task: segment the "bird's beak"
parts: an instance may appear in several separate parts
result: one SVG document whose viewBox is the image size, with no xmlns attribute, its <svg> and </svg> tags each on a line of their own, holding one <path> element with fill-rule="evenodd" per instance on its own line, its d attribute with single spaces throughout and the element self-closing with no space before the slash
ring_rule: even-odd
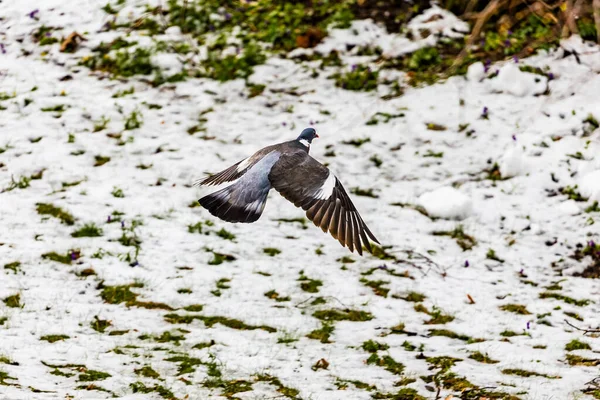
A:
<svg viewBox="0 0 600 400">
<path fill-rule="evenodd" d="M 315 137 L 318 138 L 319 138 L 319 136 L 315 131 Z"/>
</svg>

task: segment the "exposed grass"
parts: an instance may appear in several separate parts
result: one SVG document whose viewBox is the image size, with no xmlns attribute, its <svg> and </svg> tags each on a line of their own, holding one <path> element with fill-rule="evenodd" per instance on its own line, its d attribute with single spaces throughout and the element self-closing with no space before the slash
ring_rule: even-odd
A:
<svg viewBox="0 0 600 400">
<path fill-rule="evenodd" d="M 280 296 L 280 294 L 274 290 L 270 290 L 272 291 L 265 292 L 264 295 L 266 297 L 274 300 L 278 302 L 284 302 L 289 301 L 292 299 L 288 296 Z"/>
<path fill-rule="evenodd" d="M 568 304 L 576 305 L 581 307 L 589 305 L 593 301 L 586 299 L 582 299 L 578 300 L 555 292 L 543 292 L 539 294 L 539 298 L 544 299 L 553 299 L 560 300 Z"/>
<path fill-rule="evenodd" d="M 156 393 L 163 398 L 171 400 L 176 398 L 172 392 L 168 389 L 161 385 L 156 384 L 151 386 L 149 386 L 143 383 L 138 381 L 130 384 L 129 386 L 132 390 L 133 393 L 141 393 L 143 394 Z"/>
<path fill-rule="evenodd" d="M 386 350 L 390 347 L 387 344 L 376 342 L 372 340 L 368 340 L 368 341 L 363 342 L 362 346 L 361 346 L 363 350 L 368 351 L 366 352 L 374 353 L 381 350 Z"/>
<path fill-rule="evenodd" d="M 464 251 L 471 250 L 477 243 L 474 237 L 465 233 L 462 225 L 458 225 L 456 228 L 450 231 L 436 231 L 432 232 L 432 235 L 437 236 L 447 236 L 454 239 L 460 248 Z"/>
<path fill-rule="evenodd" d="M 365 278 L 361 278 L 360 281 L 362 283 L 366 286 L 372 288 L 373 292 L 378 296 L 385 297 L 387 297 L 388 293 L 389 293 L 390 289 L 384 286 L 390 283 L 390 281 L 377 280 L 377 281 L 368 280 Z"/>
<path fill-rule="evenodd" d="M 173 310 L 173 308 L 166 304 L 158 302 L 144 302 L 137 300 L 138 295 L 130 289 L 135 288 L 141 288 L 144 286 L 139 283 L 134 283 L 126 285 L 106 286 L 102 283 L 100 283 L 97 288 L 101 290 L 100 296 L 107 304 L 119 304 L 124 303 L 128 307 L 136 307 L 150 309 Z"/>
<path fill-rule="evenodd" d="M 323 286 L 323 282 L 319 280 L 312 279 L 305 276 L 303 271 L 300 271 L 300 276 L 297 281 L 301 281 L 301 282 L 300 286 L 303 291 L 310 293 L 316 293 L 319 291 L 319 287 Z"/>
<path fill-rule="evenodd" d="M 85 237 L 99 237 L 103 235 L 103 233 L 102 229 L 98 227 L 93 223 L 89 223 L 87 224 L 75 231 L 71 233 L 71 236 L 76 238 Z"/>
<path fill-rule="evenodd" d="M 4 265 L 4 269 L 12 271 L 15 274 L 19 273 L 21 264 L 19 261 L 13 261 L 15 262 L 11 262 Z"/>
<path fill-rule="evenodd" d="M 276 248 L 264 248 L 263 250 L 263 254 L 264 253 L 272 257 L 273 257 L 281 253 L 281 250 L 280 250 Z"/>
<path fill-rule="evenodd" d="M 100 333 L 104 333 L 106 329 L 112 325 L 112 322 L 109 320 L 105 320 L 101 319 L 97 316 L 94 316 L 94 320 L 90 323 L 90 327 L 94 330 Z"/>
<path fill-rule="evenodd" d="M 503 369 L 500 371 L 504 374 L 509 375 L 514 375 L 528 378 L 529 377 L 542 377 L 550 379 L 560 379 L 560 377 L 556 376 L 552 376 L 531 371 L 520 369 L 514 368 L 510 368 L 512 369 Z"/>
<path fill-rule="evenodd" d="M 24 305 L 21 304 L 21 297 L 19 293 L 13 295 L 5 297 L 2 301 L 7 307 L 14 308 L 20 308 Z"/>
<path fill-rule="evenodd" d="M 51 204 L 43 203 L 36 203 L 36 209 L 37 213 L 41 215 L 48 215 L 54 217 L 58 219 L 63 223 L 67 225 L 73 225 L 75 222 L 75 218 L 71 214 L 64 210 Z"/>
<path fill-rule="evenodd" d="M 318 340 L 322 343 L 332 343 L 329 339 L 334 331 L 334 326 L 328 323 L 323 323 L 322 328 L 318 329 L 312 331 L 305 336 L 311 339 Z"/>
<path fill-rule="evenodd" d="M 371 313 L 359 310 L 343 309 L 345 310 L 330 309 L 328 310 L 321 310 L 315 311 L 312 315 L 316 318 L 326 322 L 335 321 L 352 321 L 359 322 L 368 321 L 374 318 Z"/>
<path fill-rule="evenodd" d="M 479 362 L 481 363 L 490 364 L 495 364 L 500 362 L 491 358 L 486 354 L 484 354 L 478 351 L 474 351 L 469 357 L 469 358 Z"/>
<path fill-rule="evenodd" d="M 381 357 L 374 353 L 368 358 L 366 362 L 371 365 L 376 365 L 382 367 L 389 372 L 396 375 L 401 375 L 405 368 L 403 364 L 398 362 L 388 355 L 385 355 Z"/>
<path fill-rule="evenodd" d="M 430 329 L 429 332 L 429 336 L 442 336 L 450 338 L 464 341 L 468 343 L 476 343 L 486 341 L 483 339 L 477 338 L 473 338 L 467 335 L 462 334 L 458 334 L 453 331 L 445 329 Z"/>
<path fill-rule="evenodd" d="M 588 343 L 580 341 L 576 339 L 574 339 L 565 345 L 565 351 L 584 350 L 591 350 L 591 346 Z"/>
<path fill-rule="evenodd" d="M 196 320 L 200 320 L 209 328 L 216 324 L 220 324 L 229 328 L 239 330 L 254 330 L 258 329 L 267 331 L 268 332 L 276 332 L 276 329 L 265 325 L 249 325 L 240 320 L 219 316 L 186 315 L 172 313 L 164 316 L 164 319 L 168 322 L 174 324 L 189 324 Z"/>
<path fill-rule="evenodd" d="M 432 310 L 428 310 L 423 304 L 417 304 L 413 307 L 415 311 L 424 313 L 430 316 L 432 318 L 424 323 L 429 325 L 434 324 L 445 324 L 451 322 L 456 318 L 452 316 L 444 314 L 442 310 L 435 306 L 432 307 Z"/>
<path fill-rule="evenodd" d="M 56 342 L 65 340 L 70 338 L 70 336 L 62 334 L 55 334 L 53 335 L 45 335 L 41 337 L 40 336 L 40 340 L 48 341 L 50 343 L 54 343 Z"/>
<path fill-rule="evenodd" d="M 531 314 L 527 309 L 525 305 L 515 304 L 507 304 L 505 305 L 499 306 L 499 309 L 505 311 L 517 314 L 524 315 L 529 315 Z"/>
</svg>

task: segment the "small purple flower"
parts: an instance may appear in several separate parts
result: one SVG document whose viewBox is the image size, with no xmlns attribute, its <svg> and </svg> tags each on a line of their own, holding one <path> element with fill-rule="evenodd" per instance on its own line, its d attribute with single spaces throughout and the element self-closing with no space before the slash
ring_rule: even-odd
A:
<svg viewBox="0 0 600 400">
<path fill-rule="evenodd" d="M 515 134 L 513 134 L 512 137 L 513 141 L 516 141 L 517 139 Z"/>
<path fill-rule="evenodd" d="M 526 326 L 527 326 L 528 331 L 530 328 L 530 321 L 528 321 Z"/>
<path fill-rule="evenodd" d="M 464 267 L 466 268 L 470 266 L 470 264 L 468 260 L 465 260 Z"/>
<path fill-rule="evenodd" d="M 107 218 L 107 223 L 110 223 L 111 222 L 111 218 L 110 214 Z"/>
<path fill-rule="evenodd" d="M 367 67 L 367 70 L 370 74 L 371 72 L 371 68 L 369 67 Z"/>
<path fill-rule="evenodd" d="M 519 60 L 517 56 L 515 54 L 513 57 L 513 61 L 516 63 L 518 63 Z"/>
<path fill-rule="evenodd" d="M 121 227 L 124 228 L 125 226 L 125 222 L 123 221 L 121 221 Z"/>
<path fill-rule="evenodd" d="M 70 255 L 71 260 L 73 261 L 77 259 L 77 255 L 75 251 L 72 251 Z"/>
<path fill-rule="evenodd" d="M 550 71 L 547 75 L 548 80 L 553 80 L 555 77 L 553 73 L 551 72 Z"/>
<path fill-rule="evenodd" d="M 286 122 L 282 122 L 282 126 L 286 127 L 285 126 L 288 124 Z"/>
<path fill-rule="evenodd" d="M 232 17 L 232 15 L 230 13 L 226 12 L 224 16 L 226 20 L 230 20 Z"/>
<path fill-rule="evenodd" d="M 383 270 L 387 270 L 388 268 L 386 264 L 384 264 L 379 266 L 376 268 Z"/>
<path fill-rule="evenodd" d="M 594 241 L 592 240 L 588 242 L 588 247 L 592 248 L 592 249 L 596 247 L 594 246 L 596 246 Z"/>
<path fill-rule="evenodd" d="M 491 60 L 487 59 L 484 63 L 484 72 L 486 73 L 488 72 L 491 65 Z"/>
<path fill-rule="evenodd" d="M 39 9 L 35 9 L 29 13 L 28 16 L 32 19 L 36 19 L 37 14 L 39 13 Z"/>
<path fill-rule="evenodd" d="M 484 107 L 482 111 L 481 118 L 486 119 L 488 119 L 488 114 L 489 110 L 487 106 L 484 106 Z"/>
<path fill-rule="evenodd" d="M 2 43 L 0 43 L 0 51 L 2 54 L 6 54 L 6 52 L 5 45 Z"/>
<path fill-rule="evenodd" d="M 524 273 L 524 269 L 522 268 L 519 272 L 520 275 L 523 275 Z"/>
<path fill-rule="evenodd" d="M 514 33 L 510 30 L 507 31 L 507 36 L 510 36 Z"/>
<path fill-rule="evenodd" d="M 357 65 L 355 64 L 353 64 L 351 68 L 352 73 L 353 72 L 357 69 Z"/>
<path fill-rule="evenodd" d="M 215 29 L 214 25 L 210 24 L 212 25 L 209 25 L 209 29 L 210 31 L 214 31 Z"/>
<path fill-rule="evenodd" d="M 131 267 L 135 267 L 139 265 L 139 262 L 136 260 L 131 263 L 130 264 Z"/>
<path fill-rule="evenodd" d="M 510 47 L 511 45 L 511 43 L 509 39 L 506 39 L 504 42 L 505 47 Z"/>
</svg>

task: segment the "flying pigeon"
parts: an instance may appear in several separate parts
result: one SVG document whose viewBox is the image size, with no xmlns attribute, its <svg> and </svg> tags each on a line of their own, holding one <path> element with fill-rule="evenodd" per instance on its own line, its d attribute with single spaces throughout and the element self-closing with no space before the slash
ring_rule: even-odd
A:
<svg viewBox="0 0 600 400">
<path fill-rule="evenodd" d="M 363 245 L 372 254 L 372 249 L 369 240 L 379 243 L 362 219 L 339 180 L 323 165 L 308 154 L 313 139 L 319 137 L 314 128 L 305 128 L 297 139 L 265 147 L 247 158 L 222 171 L 197 182 L 196 185 L 218 185 L 228 182 L 236 181 L 227 187 L 199 199 L 199 203 L 213 215 L 228 222 L 252 223 L 258 220 L 264 209 L 269 191 L 272 187 L 296 206 L 306 211 L 306 216 L 325 232 L 329 233 L 352 252 L 356 251 L 362 256 Z"/>
</svg>

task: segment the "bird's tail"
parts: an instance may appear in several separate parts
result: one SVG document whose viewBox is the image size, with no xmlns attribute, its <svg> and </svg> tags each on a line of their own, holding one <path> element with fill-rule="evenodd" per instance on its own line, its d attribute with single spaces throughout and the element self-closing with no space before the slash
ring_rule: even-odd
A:
<svg viewBox="0 0 600 400">
<path fill-rule="evenodd" d="M 244 201 L 240 197 L 235 195 L 236 185 L 232 185 L 201 198 L 197 201 L 213 215 L 225 221 L 237 223 L 249 223 L 254 222 L 259 219 L 264 209 L 268 194 L 268 190 L 257 199 L 249 203 Z"/>
</svg>

